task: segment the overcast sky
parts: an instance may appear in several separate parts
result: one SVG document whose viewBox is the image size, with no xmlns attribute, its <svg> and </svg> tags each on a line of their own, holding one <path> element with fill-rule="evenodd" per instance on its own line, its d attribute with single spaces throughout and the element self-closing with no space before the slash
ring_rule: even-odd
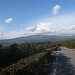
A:
<svg viewBox="0 0 75 75">
<path fill-rule="evenodd" d="M 9 39 L 13 38 L 26 36 L 31 35 L 41 34 L 52 35 L 61 35 L 59 36 L 63 35 L 64 36 L 69 35 L 67 36 L 75 35 L 75 0 L 0 0 L 0 39 Z"/>
</svg>

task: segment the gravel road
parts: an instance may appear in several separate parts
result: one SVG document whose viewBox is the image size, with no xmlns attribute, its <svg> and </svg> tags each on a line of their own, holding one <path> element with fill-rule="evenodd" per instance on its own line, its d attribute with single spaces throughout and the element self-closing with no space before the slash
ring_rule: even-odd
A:
<svg viewBox="0 0 75 75">
<path fill-rule="evenodd" d="M 49 75 L 75 75 L 75 50 L 73 49 L 69 49 L 64 47 L 60 47 L 61 49 L 61 50 L 56 52 L 56 56 L 54 62 L 52 69 L 52 73 L 48 74 Z"/>
</svg>

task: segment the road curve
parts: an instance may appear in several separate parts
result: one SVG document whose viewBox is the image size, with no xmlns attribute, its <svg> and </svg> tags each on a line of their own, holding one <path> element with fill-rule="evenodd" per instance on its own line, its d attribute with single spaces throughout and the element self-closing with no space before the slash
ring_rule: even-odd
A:
<svg viewBox="0 0 75 75">
<path fill-rule="evenodd" d="M 52 69 L 52 73 L 48 74 L 51 75 L 75 75 L 75 51 L 73 49 L 69 49 L 64 47 L 59 47 L 62 49 L 59 51 L 57 51 L 56 56 Z"/>
</svg>

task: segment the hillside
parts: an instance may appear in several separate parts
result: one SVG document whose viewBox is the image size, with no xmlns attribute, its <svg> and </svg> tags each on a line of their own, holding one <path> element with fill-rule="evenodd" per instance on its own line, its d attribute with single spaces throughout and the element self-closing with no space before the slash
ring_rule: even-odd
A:
<svg viewBox="0 0 75 75">
<path fill-rule="evenodd" d="M 9 44 L 10 43 L 11 44 L 15 42 L 18 43 L 30 42 L 34 42 L 47 41 L 58 41 L 63 40 L 61 41 L 70 39 L 75 38 L 74 36 L 61 36 L 49 35 L 30 35 L 32 36 L 21 37 L 12 39 L 0 40 L 0 43 L 5 44 Z"/>
</svg>

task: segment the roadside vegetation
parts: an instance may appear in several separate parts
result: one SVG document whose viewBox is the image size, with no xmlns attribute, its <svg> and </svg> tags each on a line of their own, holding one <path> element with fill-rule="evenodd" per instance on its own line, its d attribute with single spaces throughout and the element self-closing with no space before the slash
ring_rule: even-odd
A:
<svg viewBox="0 0 75 75">
<path fill-rule="evenodd" d="M 73 40 L 69 40 L 67 41 L 61 42 L 61 45 L 68 48 L 75 49 L 75 39 L 71 39 Z"/>
<path fill-rule="evenodd" d="M 57 46 L 61 46 L 73 49 L 75 49 L 75 39 L 70 39 L 72 40 L 60 41 L 59 41 L 52 43 L 52 45 Z"/>
<path fill-rule="evenodd" d="M 20 44 L 20 45 L 15 43 L 9 46 L 4 46 L 4 48 L 1 44 L 0 47 L 0 75 L 26 75 L 24 74 L 29 75 L 41 75 L 44 71 L 45 65 L 51 66 L 49 67 L 50 69 L 53 61 L 54 56 L 54 52 L 57 50 L 58 46 L 57 44 L 48 42 L 43 42 L 45 43 L 28 43 Z"/>
</svg>

